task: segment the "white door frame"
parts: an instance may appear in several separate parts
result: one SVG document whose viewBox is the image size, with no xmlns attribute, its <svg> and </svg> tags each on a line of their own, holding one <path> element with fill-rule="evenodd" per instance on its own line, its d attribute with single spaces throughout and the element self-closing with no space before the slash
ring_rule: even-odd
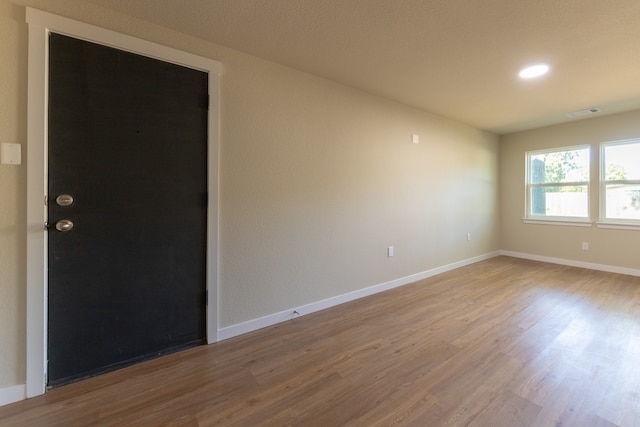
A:
<svg viewBox="0 0 640 427">
<path fill-rule="evenodd" d="M 208 130 L 208 200 L 206 272 L 208 297 L 206 333 L 208 343 L 218 342 L 218 157 L 219 121 L 219 77 L 223 68 L 220 62 L 181 51 L 27 7 L 26 20 L 29 27 L 28 82 L 27 193 L 27 333 L 26 396 L 31 397 L 45 393 L 47 369 L 47 234 L 44 227 L 47 217 L 47 210 L 44 202 L 47 195 L 48 73 L 49 33 L 53 32 L 96 43 L 188 67 L 208 73 L 209 99 Z"/>
</svg>

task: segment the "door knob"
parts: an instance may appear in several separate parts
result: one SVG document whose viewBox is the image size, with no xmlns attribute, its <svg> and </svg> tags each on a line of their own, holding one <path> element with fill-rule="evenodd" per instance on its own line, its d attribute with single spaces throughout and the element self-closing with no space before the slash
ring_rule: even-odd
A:
<svg viewBox="0 0 640 427">
<path fill-rule="evenodd" d="M 66 232 L 71 231 L 74 226 L 73 222 L 69 220 L 63 219 L 65 220 L 60 220 L 56 222 L 56 229 L 61 232 Z"/>
</svg>

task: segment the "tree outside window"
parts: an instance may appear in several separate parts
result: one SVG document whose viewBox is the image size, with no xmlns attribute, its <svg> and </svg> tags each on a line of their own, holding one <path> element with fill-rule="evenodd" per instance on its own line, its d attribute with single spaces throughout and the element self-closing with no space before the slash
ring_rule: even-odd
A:
<svg viewBox="0 0 640 427">
<path fill-rule="evenodd" d="M 560 149 L 531 152 L 527 153 L 527 218 L 557 218 L 561 219 L 572 218 L 585 219 L 589 217 L 589 150 L 589 146 L 579 146 Z"/>
</svg>

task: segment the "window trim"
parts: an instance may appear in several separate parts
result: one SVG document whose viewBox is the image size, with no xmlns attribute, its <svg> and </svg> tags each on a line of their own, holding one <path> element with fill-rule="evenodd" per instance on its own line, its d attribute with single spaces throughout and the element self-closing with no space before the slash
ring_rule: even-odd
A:
<svg viewBox="0 0 640 427">
<path fill-rule="evenodd" d="M 594 223 L 590 220 L 586 220 L 566 219 L 566 217 L 553 217 L 549 219 L 529 218 L 523 217 L 522 222 L 526 224 L 556 225 L 562 226 L 585 227 L 591 227 Z"/>
<path fill-rule="evenodd" d="M 620 180 L 606 180 L 606 163 L 605 148 L 610 146 L 636 144 L 640 145 L 640 138 L 631 138 L 629 139 L 609 141 L 600 143 L 599 176 L 599 219 L 597 223 L 597 228 L 613 229 L 640 230 L 640 219 L 618 218 L 607 218 L 606 213 L 606 188 L 608 184 L 640 184 L 640 179 Z"/>
<path fill-rule="evenodd" d="M 581 144 L 572 146 L 556 147 L 546 149 L 526 151 L 525 154 L 525 211 L 522 219 L 524 223 L 535 224 L 561 225 L 587 227 L 591 227 L 593 223 L 591 216 L 591 162 L 592 158 L 591 153 L 592 147 L 588 144 Z M 586 149 L 589 155 L 589 162 L 588 179 L 585 181 L 554 183 L 531 184 L 530 180 L 531 156 L 540 154 L 553 153 L 567 151 L 577 151 Z M 531 187 L 557 187 L 559 186 L 563 187 L 578 186 L 586 186 L 587 190 L 587 217 L 563 216 L 553 216 L 531 215 Z"/>
</svg>

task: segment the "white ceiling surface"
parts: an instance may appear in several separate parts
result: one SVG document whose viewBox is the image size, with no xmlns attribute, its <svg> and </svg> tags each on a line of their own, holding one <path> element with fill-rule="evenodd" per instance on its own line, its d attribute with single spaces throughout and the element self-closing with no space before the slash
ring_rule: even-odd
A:
<svg viewBox="0 0 640 427">
<path fill-rule="evenodd" d="M 203 39 L 301 70 L 486 130 L 501 134 L 574 120 L 564 116 L 569 112 L 595 107 L 602 108 L 601 115 L 640 108 L 640 0 L 86 0 L 96 4 Z M 516 74 L 524 65 L 546 62 L 552 67 L 548 75 L 536 81 L 521 81 Z"/>
</svg>

